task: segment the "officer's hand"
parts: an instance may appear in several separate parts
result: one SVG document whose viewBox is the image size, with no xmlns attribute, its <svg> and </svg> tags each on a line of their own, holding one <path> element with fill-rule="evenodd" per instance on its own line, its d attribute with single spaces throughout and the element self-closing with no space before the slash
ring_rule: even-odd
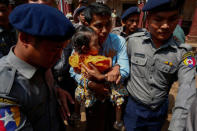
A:
<svg viewBox="0 0 197 131">
<path fill-rule="evenodd" d="M 119 65 L 115 65 L 112 69 L 112 70 L 108 72 L 105 76 L 106 76 L 106 80 L 109 82 L 115 82 L 117 85 L 119 83 L 121 78 L 120 71 L 120 66 Z"/>
<path fill-rule="evenodd" d="M 68 92 L 58 87 L 57 86 L 56 90 L 58 97 L 58 101 L 60 105 L 60 111 L 62 112 L 60 112 L 63 119 L 63 120 L 67 120 L 68 116 L 70 116 L 70 111 L 69 110 L 67 101 L 68 101 L 69 99 L 70 103 L 74 104 L 74 101 L 71 96 Z"/>
</svg>

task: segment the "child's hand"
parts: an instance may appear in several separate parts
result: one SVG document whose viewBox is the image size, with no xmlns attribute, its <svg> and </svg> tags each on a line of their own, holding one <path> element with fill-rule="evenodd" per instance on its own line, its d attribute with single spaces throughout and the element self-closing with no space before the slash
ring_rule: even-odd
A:
<svg viewBox="0 0 197 131">
<path fill-rule="evenodd" d="M 87 79 L 92 79 L 92 77 L 99 81 L 105 79 L 105 75 L 101 74 L 99 71 L 93 64 L 89 63 L 89 66 L 93 69 L 90 69 L 87 67 L 82 63 L 82 66 L 86 71 L 85 75 Z"/>
</svg>

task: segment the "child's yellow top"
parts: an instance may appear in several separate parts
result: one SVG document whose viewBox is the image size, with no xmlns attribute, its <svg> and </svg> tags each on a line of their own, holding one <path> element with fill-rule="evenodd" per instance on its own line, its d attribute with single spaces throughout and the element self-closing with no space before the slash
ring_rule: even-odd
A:
<svg viewBox="0 0 197 131">
<path fill-rule="evenodd" d="M 73 68 L 81 71 L 81 73 L 83 73 L 83 69 L 81 69 L 81 65 L 82 61 L 90 70 L 92 68 L 89 65 L 89 63 L 92 63 L 100 72 L 104 72 L 109 69 L 110 69 L 112 65 L 112 61 L 110 57 L 107 57 L 99 55 L 95 56 L 89 55 L 78 55 L 77 53 L 73 53 L 73 55 L 69 57 L 69 63 Z"/>
</svg>

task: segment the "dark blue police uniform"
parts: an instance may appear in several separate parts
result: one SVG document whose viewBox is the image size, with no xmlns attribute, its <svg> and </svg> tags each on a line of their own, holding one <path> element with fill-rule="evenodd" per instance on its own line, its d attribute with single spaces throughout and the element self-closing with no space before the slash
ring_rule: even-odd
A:
<svg viewBox="0 0 197 131">
<path fill-rule="evenodd" d="M 14 46 L 10 51 L 8 55 L 1 58 L 0 61 L 0 121 L 1 123 L 0 128 L 9 131 L 13 130 L 32 131 L 60 131 L 62 123 L 58 109 L 58 104 L 55 93 L 54 89 L 54 85 L 50 84 L 49 79 L 51 78 L 46 78 L 46 70 L 33 66 L 17 57 L 13 51 Z M 25 4 L 17 7 L 12 12 L 9 17 L 10 23 L 19 31 L 35 37 L 42 37 L 51 39 L 56 40 L 67 40 L 72 36 L 74 32 L 74 28 L 70 21 L 65 17 L 63 13 L 52 7 L 46 5 L 38 4 Z"/>
</svg>

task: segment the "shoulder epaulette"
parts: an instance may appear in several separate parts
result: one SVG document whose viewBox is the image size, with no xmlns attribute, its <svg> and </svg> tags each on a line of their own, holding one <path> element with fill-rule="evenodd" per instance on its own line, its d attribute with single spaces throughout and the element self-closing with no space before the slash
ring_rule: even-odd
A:
<svg viewBox="0 0 197 131">
<path fill-rule="evenodd" d="M 145 36 L 147 33 L 148 32 L 144 29 L 138 29 L 138 31 L 128 36 L 129 37 L 138 37 Z"/>
<path fill-rule="evenodd" d="M 192 50 L 192 46 L 188 44 L 179 44 L 178 46 L 179 48 L 183 48 L 187 50 L 187 51 L 191 51 Z"/>
<path fill-rule="evenodd" d="M 10 91 L 14 82 L 15 75 L 16 71 L 16 69 L 10 67 L 2 66 L 0 68 L 0 84 L 1 82 L 0 87 L 0 93 L 10 94 L 9 93 Z"/>
</svg>

